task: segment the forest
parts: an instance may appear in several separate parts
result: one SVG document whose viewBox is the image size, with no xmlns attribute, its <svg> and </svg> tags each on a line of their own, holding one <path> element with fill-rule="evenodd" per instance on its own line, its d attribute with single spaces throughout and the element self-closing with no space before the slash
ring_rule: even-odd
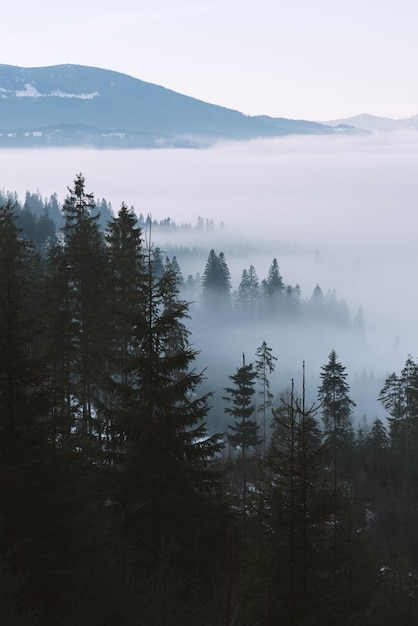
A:
<svg viewBox="0 0 418 626">
<path fill-rule="evenodd" d="M 259 279 L 251 260 L 234 289 L 225 253 L 209 249 L 204 266 L 184 277 L 174 247 L 168 255 L 153 243 L 153 232 L 213 228 L 212 222 L 200 218 L 195 226 L 153 221 L 123 204 L 115 214 L 105 200 L 95 201 L 80 173 L 74 180 L 63 203 L 28 193 L 23 206 L 16 195 L 0 193 L 0 623 L 5 626 L 114 626 L 218 626 L 410 625 L 418 621 L 418 363 L 408 357 L 402 370 L 387 376 L 378 393 L 382 416 L 365 423 L 353 420 L 355 405 L 346 368 L 334 347 L 318 372 L 320 385 L 308 390 L 303 362 L 300 389 L 293 378 L 280 390 L 271 383 L 278 357 L 262 335 L 254 355 L 249 352 L 244 333 L 235 366 L 215 389 L 204 368 L 205 356 L 194 347 L 193 332 L 204 333 L 206 323 L 232 330 L 244 323 L 262 333 L 267 323 L 296 328 L 342 328 L 360 340 L 364 323 L 361 309 L 352 317 L 345 302 L 317 285 L 309 297 L 304 297 L 298 284 L 285 285 L 277 258 L 272 259 L 266 278 Z"/>
</svg>

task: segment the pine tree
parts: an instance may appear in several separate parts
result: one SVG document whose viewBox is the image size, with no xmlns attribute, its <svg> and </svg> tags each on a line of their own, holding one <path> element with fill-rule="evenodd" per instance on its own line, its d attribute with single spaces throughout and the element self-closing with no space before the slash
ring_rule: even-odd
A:
<svg viewBox="0 0 418 626">
<path fill-rule="evenodd" d="M 386 378 L 383 388 L 381 390 L 378 398 L 387 412 L 387 419 L 389 423 L 389 434 L 391 443 L 391 447 L 395 455 L 401 462 L 403 467 L 407 453 L 408 429 L 406 424 L 407 406 L 407 402 L 405 390 L 402 378 L 394 372 Z"/>
<path fill-rule="evenodd" d="M 257 379 L 261 385 L 260 395 L 262 400 L 258 408 L 258 410 L 262 413 L 263 437 L 263 444 L 264 452 L 265 454 L 267 439 L 266 422 L 267 410 L 272 408 L 273 395 L 270 391 L 270 383 L 268 375 L 273 373 L 275 369 L 275 362 L 278 359 L 272 354 L 272 350 L 264 340 L 263 343 L 256 349 L 256 363 L 255 361 Z"/>
<path fill-rule="evenodd" d="M 217 315 L 224 314 L 229 311 L 230 305 L 230 301 L 231 283 L 229 270 L 223 253 L 221 252 L 218 257 L 212 248 L 209 254 L 208 258 L 202 278 L 203 298 L 205 304 L 209 311 L 216 311 Z"/>
<path fill-rule="evenodd" d="M 95 212 L 95 203 L 92 194 L 85 192 L 85 178 L 79 173 L 74 182 L 74 187 L 69 189 L 69 193 L 63 204 L 63 211 L 65 222 L 63 229 L 68 291 L 67 300 L 71 315 L 71 341 L 74 347 L 72 368 L 74 417 L 79 438 L 79 445 L 84 449 L 101 436 L 102 425 L 98 422 L 95 401 L 100 394 L 104 348 L 103 343 L 107 335 L 108 315 L 108 265 L 103 234 L 98 226 L 99 213 Z"/>
<path fill-rule="evenodd" d="M 284 285 L 282 277 L 280 273 L 279 266 L 276 258 L 274 258 L 269 268 L 267 278 L 262 281 L 262 285 L 265 299 L 267 299 L 267 303 L 269 307 L 276 307 L 278 299 L 280 298 L 284 289 Z"/>
<path fill-rule="evenodd" d="M 71 295 L 71 287 L 69 275 L 69 266 L 64 245 L 58 241 L 48 253 L 46 264 L 47 274 L 42 300 L 43 310 L 43 317 L 46 322 L 46 330 L 47 352 L 49 367 L 51 407 L 50 419 L 53 432 L 52 440 L 55 446 L 66 449 L 68 453 L 73 450 L 74 444 L 73 438 L 74 416 L 74 387 L 73 364 L 76 358 L 76 346 L 74 341 L 75 325 Z"/>
<path fill-rule="evenodd" d="M 235 306 L 239 313 L 245 314 L 249 306 L 249 281 L 248 270 L 244 269 L 241 275 L 241 279 L 237 291 L 235 295 Z"/>
<path fill-rule="evenodd" d="M 272 436 L 264 466 L 267 474 L 264 483 L 264 510 L 266 535 L 264 539 L 265 553 L 262 558 L 266 568 L 264 588 L 260 591 L 269 607 L 269 615 L 288 624 L 313 623 L 327 623 L 324 617 L 326 606 L 317 601 L 325 594 L 327 572 L 330 563 L 329 548 L 329 537 L 331 532 L 329 521 L 332 509 L 331 487 L 327 479 L 325 467 L 326 450 L 315 415 L 315 407 L 305 408 L 304 394 L 301 399 L 295 394 L 293 380 L 291 389 L 281 395 L 280 403 L 273 411 Z"/>
<path fill-rule="evenodd" d="M 229 394 L 223 398 L 228 402 L 230 406 L 225 407 L 224 411 L 233 417 L 233 422 L 228 428 L 233 432 L 228 435 L 229 444 L 234 447 L 239 447 L 241 451 L 242 459 L 245 459 L 248 449 L 257 447 L 261 441 L 259 434 L 259 426 L 253 418 L 255 411 L 255 405 L 253 402 L 253 396 L 255 393 L 255 381 L 257 373 L 253 368 L 253 363 L 246 365 L 244 355 L 242 367 L 238 368 L 235 374 L 228 376 L 235 386 L 229 386 L 223 389 Z"/>
<path fill-rule="evenodd" d="M 44 331 L 40 305 L 43 279 L 39 258 L 32 245 L 22 238 L 16 223 L 16 211 L 9 201 L 0 208 L 0 350 L 2 357 L 0 361 L 0 484 L 1 492 L 0 515 L 0 580 L 3 617 L 7 614 L 6 606 L 13 600 L 14 620 L 5 624 L 31 624 L 31 618 L 42 614 L 47 621 L 54 604 L 58 601 L 58 587 L 65 584 L 62 568 L 62 553 L 58 549 L 59 542 L 64 540 L 64 533 L 58 538 L 62 523 L 61 510 L 62 500 L 57 487 L 59 472 L 53 458 L 53 447 L 49 416 L 51 398 L 48 377 L 49 371 L 46 360 Z M 13 582 L 13 586 L 8 589 L 3 583 Z M 7 571 L 2 570 L 7 563 Z"/>
<path fill-rule="evenodd" d="M 381 517 L 381 525 L 393 553 L 386 558 L 393 560 L 399 570 L 403 570 L 406 563 L 409 568 L 414 569 L 418 568 L 418 544 L 415 530 L 418 518 L 415 495 L 418 487 L 418 465 L 416 455 L 418 436 L 417 418 L 418 414 L 418 365 L 409 355 L 399 376 L 394 373 L 387 378 L 379 398 L 388 413 L 390 449 L 390 463 L 388 469 L 390 478 L 385 494 L 386 500 L 391 502 L 391 506 L 386 509 L 382 507 L 384 513 Z"/>
<path fill-rule="evenodd" d="M 177 286 L 178 286 L 180 290 L 184 285 L 184 279 L 178 262 L 176 256 L 173 256 L 170 263 L 172 269 L 175 275 Z"/>
<path fill-rule="evenodd" d="M 369 434 L 367 435 L 365 445 L 365 462 L 367 473 L 368 481 L 372 487 L 378 488 L 384 485 L 389 480 L 390 474 L 390 440 L 386 429 L 381 419 L 377 418 L 374 421 Z"/>
<path fill-rule="evenodd" d="M 332 448 L 332 460 L 334 467 L 334 471 L 337 472 L 337 465 L 343 449 L 346 445 L 352 432 L 351 420 L 352 410 L 355 404 L 349 397 L 349 386 L 347 382 L 347 376 L 346 369 L 338 360 L 338 356 L 334 350 L 329 355 L 329 360 L 327 364 L 322 367 L 320 376 L 322 380 L 321 384 L 318 389 L 318 397 L 320 404 L 325 436 L 330 443 Z"/>
<path fill-rule="evenodd" d="M 210 394 L 197 395 L 203 375 L 191 369 L 196 356 L 188 341 L 189 332 L 183 323 L 188 313 L 188 304 L 176 297 L 177 287 L 174 273 L 169 264 L 160 279 L 156 276 L 152 247 L 149 243 L 146 252 L 146 279 L 143 284 L 143 304 L 132 330 L 126 370 L 129 384 L 115 383 L 114 390 L 118 423 L 122 425 L 125 437 L 116 478 L 118 485 L 112 499 L 121 514 L 125 537 L 134 550 L 137 568 L 147 567 L 147 579 L 155 582 L 152 593 L 157 593 L 157 586 L 168 582 L 160 576 L 176 577 L 179 588 L 190 587 L 204 575 L 209 575 L 215 565 L 217 550 L 212 543 L 214 534 L 218 533 L 216 520 L 220 485 L 219 477 L 212 467 L 215 455 L 221 448 L 219 435 L 208 436 L 204 421 L 209 409 Z M 161 559 L 165 564 L 163 570 L 159 570 Z"/>
<path fill-rule="evenodd" d="M 144 285 L 146 279 L 142 232 L 134 213 L 123 202 L 118 213 L 108 224 L 105 234 L 110 273 L 109 294 L 109 313 L 112 323 L 109 332 L 109 344 L 106 355 L 107 365 L 106 380 L 104 387 L 101 408 L 105 416 L 105 430 L 106 448 L 112 463 L 118 463 L 118 456 L 122 451 L 126 435 L 123 426 L 117 418 L 117 411 L 113 410 L 114 384 L 131 385 L 133 378 L 128 371 L 129 357 L 133 349 L 132 342 L 133 332 L 144 306 Z"/>
<path fill-rule="evenodd" d="M 349 396 L 349 386 L 346 380 L 347 376 L 346 369 L 338 360 L 337 353 L 333 350 L 329 355 L 328 363 L 322 367 L 320 375 L 322 382 L 318 389 L 318 399 L 319 399 L 325 438 L 329 449 L 329 461 L 332 468 L 333 484 L 333 550 L 334 554 L 333 565 L 333 588 L 336 595 L 343 584 L 343 579 L 339 573 L 346 558 L 350 558 L 350 554 L 341 555 L 343 551 L 351 548 L 343 540 L 345 532 L 351 541 L 353 530 L 353 516 L 351 504 L 354 500 L 350 492 L 351 488 L 349 480 L 351 471 L 349 460 L 352 447 L 352 433 L 351 420 L 352 408 L 356 405 Z"/>
<path fill-rule="evenodd" d="M 390 429 L 391 446 L 397 458 L 398 477 L 404 485 L 412 478 L 418 482 L 418 467 L 415 452 L 418 442 L 418 428 L 417 424 L 418 412 L 418 365 L 409 355 L 399 376 L 393 373 L 388 376 L 380 393 L 379 398 L 387 412 Z"/>
<path fill-rule="evenodd" d="M 235 295 L 235 307 L 239 315 L 246 317 L 254 318 L 256 316 L 259 306 L 259 299 L 260 291 L 258 278 L 254 267 L 252 264 L 248 270 L 244 269 L 241 275 L 241 280 Z"/>
<path fill-rule="evenodd" d="M 125 383 L 125 369 L 133 327 L 143 304 L 143 292 L 145 277 L 145 268 L 142 233 L 135 215 L 123 202 L 118 213 L 108 224 L 105 234 L 110 270 L 110 274 L 112 333 L 113 350 L 116 354 L 119 370 L 116 375 Z"/>
<path fill-rule="evenodd" d="M 23 462 L 30 449 L 34 451 L 36 447 L 36 438 L 40 428 L 40 422 L 46 418 L 46 391 L 42 383 L 44 366 L 41 361 L 43 350 L 43 330 L 39 323 L 39 311 L 37 294 L 41 289 L 41 274 L 39 260 L 32 246 L 19 236 L 19 230 L 16 224 L 17 214 L 10 201 L 0 207 L 0 351 L 2 355 L 0 362 L 0 458 L 2 463 L 14 464 Z"/>
</svg>

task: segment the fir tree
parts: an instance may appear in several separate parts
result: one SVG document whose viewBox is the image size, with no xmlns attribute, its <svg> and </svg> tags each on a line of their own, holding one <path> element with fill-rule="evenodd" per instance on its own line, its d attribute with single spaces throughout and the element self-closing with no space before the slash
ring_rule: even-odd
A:
<svg viewBox="0 0 418 626">
<path fill-rule="evenodd" d="M 320 376 L 322 381 L 318 389 L 318 397 L 320 404 L 325 435 L 328 440 L 332 442 L 333 454 L 333 460 L 335 468 L 342 449 L 344 445 L 347 441 L 352 429 L 351 424 L 351 420 L 352 410 L 355 404 L 349 397 L 349 386 L 347 382 L 347 376 L 346 369 L 338 360 L 338 356 L 334 350 L 329 355 L 329 360 L 327 364 L 322 367 Z"/>
<path fill-rule="evenodd" d="M 256 315 L 259 307 L 259 300 L 260 290 L 258 278 L 254 267 L 252 264 L 248 270 L 244 269 L 241 275 L 241 280 L 235 295 L 235 304 L 238 314 L 242 315 L 246 317 L 249 316 L 253 319 Z"/>
<path fill-rule="evenodd" d="M 253 418 L 255 411 L 255 405 L 253 401 L 253 397 L 255 393 L 255 381 L 257 373 L 253 368 L 253 363 L 246 365 L 244 355 L 242 367 L 238 368 L 235 374 L 229 376 L 229 379 L 233 382 L 233 386 L 229 386 L 223 389 L 229 394 L 223 398 L 231 405 L 224 408 L 225 413 L 233 417 L 233 423 L 228 427 L 232 432 L 228 436 L 229 444 L 234 447 L 239 447 L 241 451 L 242 459 L 245 459 L 248 449 L 257 447 L 261 441 L 259 434 L 259 426 Z"/>
<path fill-rule="evenodd" d="M 134 381 L 128 370 L 129 356 L 133 349 L 132 342 L 133 332 L 144 306 L 145 260 L 143 247 L 142 232 L 135 215 L 123 202 L 117 215 L 109 221 L 105 234 L 110 274 L 110 295 L 109 312 L 112 323 L 109 329 L 109 343 L 106 356 L 107 364 L 106 381 L 104 387 L 101 408 L 105 416 L 105 429 L 106 447 L 113 464 L 118 462 L 117 457 L 122 452 L 126 434 L 122 425 L 117 418 L 117 411 L 113 410 L 114 383 L 129 386 Z"/>
<path fill-rule="evenodd" d="M 65 586 L 66 578 L 62 571 L 62 544 L 64 533 L 58 538 L 62 525 L 61 509 L 62 501 L 58 487 L 59 470 L 53 459 L 52 433 L 49 420 L 51 399 L 45 350 L 45 341 L 40 304 L 43 280 L 39 260 L 31 244 L 22 238 L 16 224 L 16 212 L 12 203 L 0 207 L 0 349 L 2 357 L 0 361 L 0 485 L 1 493 L 0 516 L 0 576 L 3 618 L 9 603 L 13 599 L 14 621 L 4 623 L 29 624 L 36 613 L 48 620 L 58 597 L 60 585 Z M 7 591 L 3 585 L 7 580 L 15 586 Z M 8 572 L 2 569 L 7 562 Z"/>
<path fill-rule="evenodd" d="M 21 238 L 16 224 L 17 216 L 15 207 L 8 201 L 0 210 L 0 351 L 2 355 L 0 362 L 0 401 L 1 429 L 0 457 L 3 463 L 15 464 L 24 460 L 29 448 L 36 448 L 36 433 L 39 433 L 40 422 L 46 418 L 46 390 L 43 384 L 43 366 L 41 360 L 43 352 L 43 330 L 39 323 L 39 310 L 37 294 L 41 291 L 41 276 L 39 260 L 32 247 L 27 241 Z"/>
<path fill-rule="evenodd" d="M 262 401 L 258 408 L 259 412 L 261 412 L 263 421 L 263 441 L 264 453 L 266 450 L 267 437 L 266 424 L 267 411 L 272 407 L 273 394 L 270 391 L 270 383 L 268 375 L 273 373 L 275 369 L 275 362 L 278 359 L 272 354 L 272 350 L 264 340 L 263 343 L 256 349 L 256 360 L 255 364 L 256 368 L 257 379 L 261 385 L 260 395 Z"/>
<path fill-rule="evenodd" d="M 214 458 L 221 446 L 219 435 L 208 436 L 204 421 L 209 409 L 210 394 L 198 395 L 198 389 L 202 381 L 202 374 L 191 370 L 196 354 L 190 347 L 184 320 L 188 312 L 188 304 L 176 297 L 177 287 L 174 273 L 169 265 L 160 278 L 156 275 L 152 247 L 149 243 L 146 252 L 146 278 L 143 284 L 143 305 L 133 326 L 126 370 L 130 385 L 114 384 L 117 418 L 125 434 L 125 440 L 116 478 L 118 486 L 112 499 L 120 511 L 127 540 L 134 545 L 138 568 L 147 567 L 147 576 L 161 585 L 159 570 L 160 558 L 164 559 L 168 572 L 178 577 L 180 587 L 191 586 L 204 572 L 207 576 L 215 564 L 216 555 L 211 544 L 217 523 L 209 530 L 209 524 L 217 518 L 218 497 L 220 486 L 219 477 L 212 467 Z"/>
<path fill-rule="evenodd" d="M 217 256 L 213 249 L 209 253 L 208 258 L 202 278 L 203 298 L 205 303 L 209 310 L 216 311 L 217 314 L 223 314 L 229 310 L 230 302 L 231 283 L 229 270 L 224 256 L 222 252 Z"/>
<path fill-rule="evenodd" d="M 108 266 L 103 234 L 98 225 L 99 215 L 95 210 L 93 195 L 85 192 L 85 179 L 80 173 L 76 178 L 63 205 L 65 223 L 63 228 L 64 238 L 64 251 L 66 262 L 66 272 L 68 283 L 67 300 L 71 315 L 71 341 L 74 349 L 73 354 L 72 370 L 74 414 L 80 439 L 79 443 L 84 449 L 88 442 L 100 437 L 102 425 L 98 423 L 95 402 L 100 393 L 101 386 L 104 343 L 107 334 L 108 316 Z"/>
<path fill-rule="evenodd" d="M 318 601 L 326 584 L 326 571 L 330 565 L 329 544 L 330 529 L 329 520 L 332 509 L 331 488 L 327 479 L 325 468 L 326 451 L 315 414 L 315 407 L 305 408 L 305 400 L 296 396 L 292 382 L 292 388 L 280 396 L 280 404 L 273 409 L 272 436 L 264 466 L 267 474 L 264 483 L 264 496 L 266 501 L 264 511 L 266 535 L 264 539 L 265 547 L 266 580 L 265 587 L 261 592 L 269 606 L 269 613 L 289 624 L 305 623 L 310 624 L 327 622 L 323 619 L 326 612 L 326 606 Z"/>
<path fill-rule="evenodd" d="M 276 258 L 274 258 L 269 268 L 267 278 L 263 280 L 263 283 L 262 283 L 264 295 L 270 303 L 270 305 L 280 297 L 284 289 L 283 279 L 280 273 L 279 266 Z"/>
</svg>

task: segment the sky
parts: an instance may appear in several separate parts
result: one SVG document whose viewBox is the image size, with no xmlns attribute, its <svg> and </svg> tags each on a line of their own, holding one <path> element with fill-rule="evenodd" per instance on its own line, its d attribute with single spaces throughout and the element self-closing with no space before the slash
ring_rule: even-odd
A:
<svg viewBox="0 0 418 626">
<path fill-rule="evenodd" d="M 265 114 L 280 117 L 326 121 L 366 113 L 400 119 L 418 114 L 418 38 L 415 33 L 418 22 L 418 3 L 414 0 L 259 0 L 121 0 L 117 2 L 106 0 L 75 0 L 63 3 L 50 0 L 16 0 L 2 5 L 2 34 L 0 44 L 0 61 L 4 64 L 33 67 L 72 63 L 115 70 L 202 100 L 238 110 L 249 115 Z"/>
</svg>

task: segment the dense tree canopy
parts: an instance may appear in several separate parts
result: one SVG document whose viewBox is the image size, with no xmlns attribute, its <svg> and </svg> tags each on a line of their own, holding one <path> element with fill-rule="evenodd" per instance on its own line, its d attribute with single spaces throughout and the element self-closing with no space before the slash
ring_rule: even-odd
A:
<svg viewBox="0 0 418 626">
<path fill-rule="evenodd" d="M 242 626 L 366 624 L 370 626 L 412 625 L 418 621 L 418 459 L 418 363 L 409 355 L 402 370 L 388 375 L 379 394 L 383 412 L 370 425 L 355 415 L 348 372 L 333 349 L 316 377 L 318 405 L 306 406 L 304 368 L 301 394 L 294 380 L 282 380 L 290 350 L 281 344 L 278 360 L 265 340 L 259 343 L 254 364 L 243 362 L 222 386 L 210 368 L 200 367 L 189 324 L 191 317 L 211 310 L 210 322 L 225 324 L 228 332 L 236 329 L 244 351 L 267 328 L 263 321 L 322 324 L 342 324 L 347 312 L 331 291 L 325 295 L 318 285 L 310 299 L 303 300 L 299 286 L 284 285 L 276 258 L 260 282 L 253 265 L 242 272 L 238 288 L 232 296 L 232 280 L 224 254 L 211 250 L 201 282 L 198 271 L 183 281 L 179 247 L 166 252 L 151 240 L 150 227 L 170 233 L 178 228 L 169 218 L 159 225 L 149 217 L 140 219 L 124 203 L 114 215 L 105 201 L 96 201 L 79 173 L 60 208 L 56 196 L 44 201 L 38 194 L 28 194 L 22 207 L 14 196 L 0 198 L 0 623 L 5 626 L 82 625 Z M 223 405 L 213 409 L 229 419 L 223 434 L 207 422 L 217 394 Z M 214 225 L 201 219 L 191 230 L 212 232 Z M 198 299 L 194 309 L 185 296 L 188 288 Z M 58 209 L 61 222 L 53 233 L 51 221 Z M 103 229 L 100 212 L 108 215 Z M 277 361 L 281 372 L 273 377 Z"/>
</svg>

